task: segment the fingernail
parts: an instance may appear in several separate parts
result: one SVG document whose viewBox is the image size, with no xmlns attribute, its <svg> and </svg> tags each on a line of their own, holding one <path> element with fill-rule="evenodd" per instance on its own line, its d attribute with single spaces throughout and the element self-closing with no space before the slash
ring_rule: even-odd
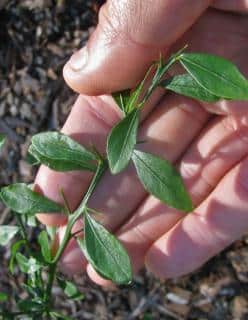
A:
<svg viewBox="0 0 248 320">
<path fill-rule="evenodd" d="M 83 69 L 86 64 L 88 60 L 88 51 L 86 47 L 84 47 L 72 55 L 68 63 L 70 67 L 73 71 L 77 72 Z"/>
</svg>

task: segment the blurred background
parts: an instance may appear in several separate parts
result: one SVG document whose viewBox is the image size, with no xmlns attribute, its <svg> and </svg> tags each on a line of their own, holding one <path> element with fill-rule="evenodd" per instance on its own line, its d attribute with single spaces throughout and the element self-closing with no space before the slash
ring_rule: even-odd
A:
<svg viewBox="0 0 248 320">
<path fill-rule="evenodd" d="M 0 132 L 7 134 L 8 140 L 1 154 L 0 169 L 0 186 L 19 181 L 32 182 L 36 171 L 25 160 L 31 136 L 37 132 L 49 130 L 59 130 L 66 118 L 76 95 L 65 84 L 62 77 L 62 67 L 73 51 L 84 45 L 97 23 L 97 13 L 104 0 L 25 0 L 21 1 L 0 0 Z M 169 281 L 158 281 L 144 270 L 136 276 L 132 285 L 115 291 L 104 290 L 91 283 L 84 274 L 74 278 L 85 298 L 79 302 L 66 301 L 60 289 L 55 287 L 56 305 L 62 313 L 70 315 L 74 319 L 122 320 L 141 319 L 146 320 L 156 319 L 238 320 L 248 320 L 248 236 L 246 236 L 192 275 Z M 7 269 L 10 247 L 4 248 L 0 247 L 0 290 L 12 295 L 23 295 L 21 288 L 23 277 L 17 273 L 10 278 Z M 0 224 L 14 224 L 13 218 L 8 210 L 0 204 Z M 31 227 L 30 237 L 34 236 L 38 227 Z M 10 298 L 9 309 L 13 308 L 13 302 Z"/>
</svg>

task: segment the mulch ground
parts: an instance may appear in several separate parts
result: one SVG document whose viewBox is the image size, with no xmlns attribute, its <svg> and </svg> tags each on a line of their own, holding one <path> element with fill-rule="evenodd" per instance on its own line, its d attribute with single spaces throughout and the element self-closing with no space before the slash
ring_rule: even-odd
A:
<svg viewBox="0 0 248 320">
<path fill-rule="evenodd" d="M 97 13 L 102 1 L 90 0 L 73 1 L 53 0 L 34 0 L 12 1 L 0 0 L 0 131 L 8 135 L 8 141 L 1 155 L 0 186 L 18 181 L 33 182 L 35 171 L 25 160 L 30 137 L 37 132 L 60 129 L 75 98 L 75 94 L 63 82 L 61 74 L 62 66 L 74 50 L 85 43 L 97 22 Z M 75 319 L 123 320 L 138 319 L 148 320 L 152 319 L 243 320 L 248 319 L 248 235 L 210 261 L 196 273 L 179 279 L 161 282 L 145 271 L 136 276 L 132 285 L 113 291 L 104 290 L 91 283 L 86 276 L 77 276 L 75 280 L 86 297 L 80 302 L 70 302 L 66 300 L 59 289 L 55 287 L 56 305 L 59 310 Z M 0 248 L 1 263 L 0 268 L 0 291 L 22 296 L 21 284 L 23 280 L 22 275 L 17 274 L 13 277 L 7 276 L 7 261 L 10 254 L 9 248 Z M 0 203 L 0 224 L 14 224 L 13 219 L 7 210 Z M 14 308 L 13 301 L 9 300 L 9 306 Z"/>
</svg>

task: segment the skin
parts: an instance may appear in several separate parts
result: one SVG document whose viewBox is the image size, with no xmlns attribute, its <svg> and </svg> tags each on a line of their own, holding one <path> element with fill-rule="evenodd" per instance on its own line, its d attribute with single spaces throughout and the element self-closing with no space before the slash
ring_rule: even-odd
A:
<svg viewBox="0 0 248 320">
<path fill-rule="evenodd" d="M 176 277 L 193 271 L 234 241 L 242 236 L 248 227 L 248 147 L 248 127 L 247 102 L 235 102 L 221 101 L 211 105 L 175 95 L 158 89 L 150 99 L 144 109 L 139 134 L 139 140 L 147 140 L 139 148 L 165 158 L 176 164 L 182 176 L 194 203 L 195 211 L 186 215 L 161 203 L 152 196 L 147 194 L 139 182 L 131 164 L 124 173 L 114 176 L 107 173 L 90 200 L 90 206 L 103 213 L 101 222 L 109 229 L 116 233 L 127 249 L 131 258 L 135 273 L 144 265 L 160 278 Z M 75 53 L 64 69 L 65 80 L 76 91 L 80 93 L 62 130 L 79 142 L 87 146 L 94 144 L 100 152 L 104 152 L 108 133 L 121 117 L 120 111 L 107 93 L 134 86 L 142 77 L 148 66 L 162 52 L 165 56 L 189 43 L 189 51 L 206 52 L 221 55 L 233 61 L 247 77 L 248 72 L 246 60 L 248 49 L 248 38 L 247 1 L 159 1 L 147 2 L 147 7 L 143 6 L 140 1 L 129 1 L 110 1 L 101 9 L 98 27 L 87 45 L 87 48 Z M 38 190 L 55 201 L 61 202 L 59 188 L 63 188 L 72 209 L 76 208 L 88 186 L 92 175 L 85 172 L 59 173 L 42 166 L 39 171 L 35 183 Z M 75 242 L 71 241 L 61 261 L 62 269 L 68 273 L 87 271 L 91 279 L 98 284 L 107 286 L 111 284 L 99 276 L 86 261 Z M 39 214 L 40 221 L 48 225 L 60 226 L 61 239 L 66 223 L 66 217 L 59 215 L 51 215 Z M 75 228 L 79 228 L 83 223 L 79 221 Z M 179 68 L 173 68 L 172 73 L 177 73 Z M 210 4 L 219 10 L 210 9 Z"/>
</svg>

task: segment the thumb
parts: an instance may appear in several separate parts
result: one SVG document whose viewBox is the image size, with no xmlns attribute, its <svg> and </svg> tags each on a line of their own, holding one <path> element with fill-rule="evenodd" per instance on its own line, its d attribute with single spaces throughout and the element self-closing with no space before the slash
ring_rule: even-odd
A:
<svg viewBox="0 0 248 320">
<path fill-rule="evenodd" d="M 101 9 L 99 15 L 99 24 L 85 47 L 74 54 L 64 67 L 64 77 L 69 86 L 77 92 L 92 95 L 97 95 L 121 90 L 127 88 L 133 87 L 142 76 L 153 60 L 158 59 L 160 53 L 165 54 L 171 44 L 175 42 L 194 22 L 208 6 L 211 0 L 176 0 L 172 1 L 166 0 L 109 0 Z"/>
</svg>

